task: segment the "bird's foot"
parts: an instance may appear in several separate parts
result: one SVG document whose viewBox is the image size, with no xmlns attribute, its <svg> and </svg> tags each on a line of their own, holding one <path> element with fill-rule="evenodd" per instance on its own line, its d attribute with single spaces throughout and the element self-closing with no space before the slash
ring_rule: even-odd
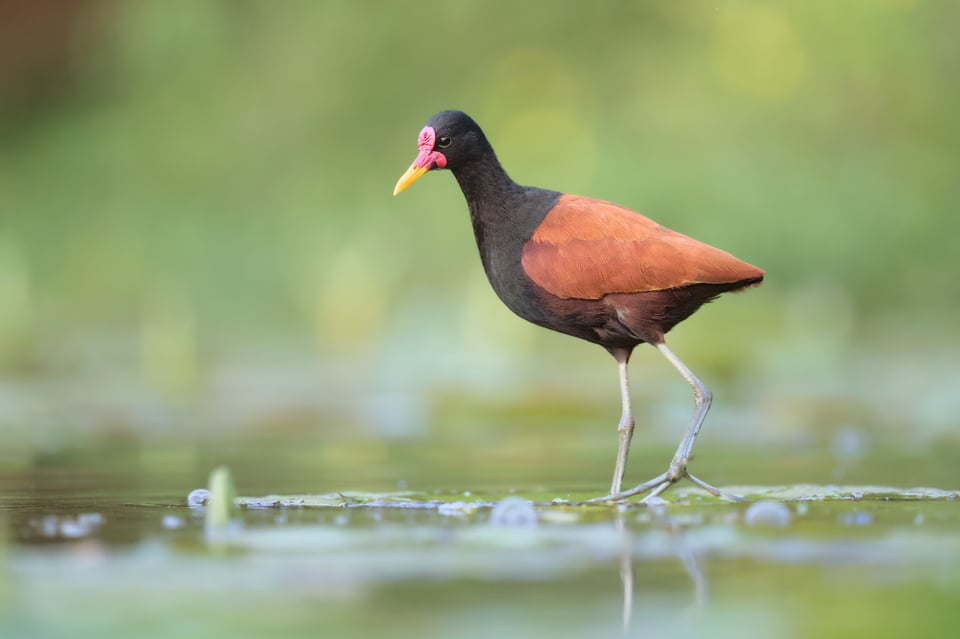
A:
<svg viewBox="0 0 960 639">
<path fill-rule="evenodd" d="M 667 471 L 651 479 L 628 490 L 610 494 L 606 496 L 587 500 L 588 503 L 623 500 L 633 496 L 648 493 L 639 503 L 648 504 L 682 478 L 687 478 L 714 496 L 723 498 L 733 501 L 745 502 L 750 501 L 741 496 L 726 492 L 702 480 L 688 472 L 686 461 L 678 462 L 674 460 Z"/>
</svg>

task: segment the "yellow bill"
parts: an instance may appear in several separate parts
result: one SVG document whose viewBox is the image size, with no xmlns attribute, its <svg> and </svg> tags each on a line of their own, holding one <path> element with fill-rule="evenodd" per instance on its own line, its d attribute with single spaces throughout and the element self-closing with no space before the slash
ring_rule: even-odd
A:
<svg viewBox="0 0 960 639">
<path fill-rule="evenodd" d="M 430 169 L 430 165 L 422 166 L 418 167 L 414 162 L 400 178 L 395 186 L 393 194 L 394 196 L 400 193 L 423 175 Z"/>
</svg>

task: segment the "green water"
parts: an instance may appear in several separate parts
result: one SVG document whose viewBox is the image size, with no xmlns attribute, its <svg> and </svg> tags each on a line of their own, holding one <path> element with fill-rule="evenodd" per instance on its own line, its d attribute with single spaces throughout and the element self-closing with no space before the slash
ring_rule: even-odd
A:
<svg viewBox="0 0 960 639">
<path fill-rule="evenodd" d="M 843 485 L 722 485 L 753 498 L 775 497 L 782 525 L 750 519 L 751 504 L 721 502 L 684 483 L 667 492 L 661 505 L 583 505 L 575 502 L 602 493 L 603 476 L 577 481 L 577 476 L 604 467 L 602 455 L 589 455 L 562 484 L 551 469 L 483 466 L 488 449 L 464 451 L 455 464 L 444 439 L 420 445 L 420 464 L 383 459 L 385 472 L 410 478 L 386 491 L 355 492 L 348 478 L 353 459 L 323 469 L 282 454 L 284 445 L 195 448 L 190 456 L 162 446 L 78 450 L 3 473 L 1 517 L 8 536 L 0 557 L 0 635 L 5 637 L 204 636 L 449 636 L 621 636 L 626 622 L 628 636 L 897 637 L 947 633 L 960 619 L 960 507 L 955 493 L 855 487 L 879 468 L 902 469 L 888 474 L 895 483 L 915 461 L 903 452 L 876 452 L 848 473 Z M 706 478 L 824 478 L 830 474 L 827 454 L 795 456 L 763 449 L 719 447 L 696 467 Z M 204 526 L 205 507 L 187 507 L 187 493 L 206 484 L 205 474 L 215 456 L 228 457 L 246 507 L 238 511 L 242 525 L 214 538 Z M 948 486 L 952 454 L 930 451 L 924 460 L 931 485 Z M 649 468 L 670 455 L 668 449 L 641 452 L 630 462 Z M 457 467 L 489 472 L 490 479 L 465 488 Z M 508 497 L 520 502 L 520 515 L 504 518 L 495 505 Z M 373 472 L 355 483 L 384 487 L 386 481 Z M 416 451 L 399 445 L 398 461 Z M 546 486 L 534 479 L 540 474 L 557 483 Z M 317 446 L 302 452 L 320 457 Z"/>
</svg>

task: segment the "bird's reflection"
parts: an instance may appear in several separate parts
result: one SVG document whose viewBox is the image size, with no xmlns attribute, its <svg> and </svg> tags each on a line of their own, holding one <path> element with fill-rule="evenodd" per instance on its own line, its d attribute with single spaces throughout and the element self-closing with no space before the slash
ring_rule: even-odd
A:
<svg viewBox="0 0 960 639">
<path fill-rule="evenodd" d="M 708 588 L 707 580 L 699 565 L 695 550 L 688 541 L 684 529 L 668 521 L 664 523 L 672 541 L 672 546 L 690 578 L 693 586 L 693 600 L 686 610 L 695 616 L 702 611 L 706 603 Z M 620 537 L 619 569 L 622 588 L 622 620 L 624 634 L 630 630 L 633 616 L 634 590 L 634 548 L 631 530 L 625 523 L 624 511 L 620 509 L 615 516 L 614 525 Z"/>
<path fill-rule="evenodd" d="M 632 548 L 630 541 L 630 535 L 624 524 L 622 513 L 618 513 L 615 524 L 621 537 L 620 568 L 620 575 L 622 586 L 623 596 L 622 615 L 623 629 L 625 633 L 629 630 L 632 621 L 633 593 L 634 580 Z"/>
</svg>

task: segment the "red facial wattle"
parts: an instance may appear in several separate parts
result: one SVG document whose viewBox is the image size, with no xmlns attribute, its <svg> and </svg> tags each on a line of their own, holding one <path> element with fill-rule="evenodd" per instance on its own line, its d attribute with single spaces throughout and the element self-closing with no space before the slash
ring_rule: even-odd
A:
<svg viewBox="0 0 960 639">
<path fill-rule="evenodd" d="M 429 170 L 435 164 L 437 168 L 444 168 L 447 163 L 446 157 L 440 152 L 435 150 L 436 140 L 436 132 L 431 126 L 425 126 L 421 131 L 418 137 L 418 144 L 419 152 L 413 164 L 417 168 L 427 167 Z"/>
<path fill-rule="evenodd" d="M 444 168 L 447 164 L 447 159 L 444 154 L 435 149 L 437 137 L 436 132 L 431 126 L 425 126 L 421 131 L 418 137 L 418 144 L 419 152 L 413 163 L 400 178 L 394 189 L 394 195 L 398 194 L 423 175 L 434 168 Z"/>
</svg>

